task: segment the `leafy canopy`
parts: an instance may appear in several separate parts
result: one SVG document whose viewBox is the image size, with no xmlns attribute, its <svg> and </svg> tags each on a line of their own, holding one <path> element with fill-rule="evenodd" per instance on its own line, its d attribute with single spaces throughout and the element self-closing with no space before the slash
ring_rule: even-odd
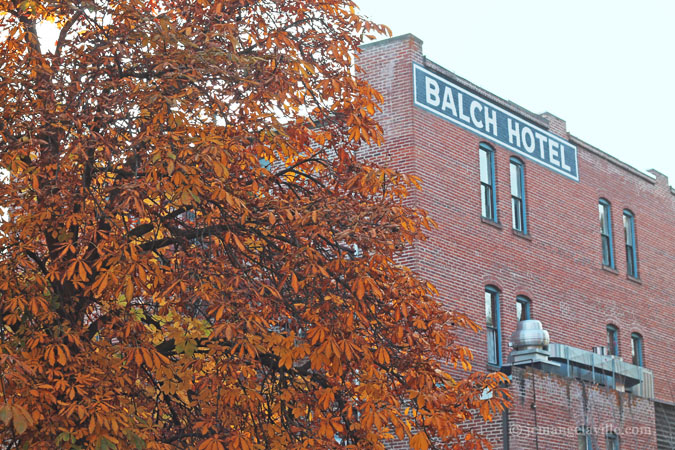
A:
<svg viewBox="0 0 675 450">
<path fill-rule="evenodd" d="M 5 212 L 0 237 L 0 447 L 11 449 L 219 449 L 382 448 L 386 438 L 409 439 L 412 447 L 423 450 L 432 445 L 477 448 L 484 442 L 461 425 L 476 413 L 486 418 L 502 407 L 501 376 L 473 374 L 458 382 L 446 372 L 452 365 L 469 368 L 470 352 L 455 342 L 454 328 L 473 325 L 462 314 L 441 311 L 431 286 L 397 263 L 397 258 L 430 224 L 425 212 L 407 207 L 403 200 L 417 180 L 391 170 L 369 166 L 356 157 L 359 144 L 381 142 L 381 130 L 372 118 L 381 96 L 354 74 L 353 58 L 367 33 L 388 31 L 361 18 L 349 0 L 164 0 L 76 1 L 0 0 L 0 205 Z M 52 44 L 37 37 L 49 22 L 57 31 Z M 486 387 L 494 391 L 491 401 L 478 398 Z"/>
</svg>

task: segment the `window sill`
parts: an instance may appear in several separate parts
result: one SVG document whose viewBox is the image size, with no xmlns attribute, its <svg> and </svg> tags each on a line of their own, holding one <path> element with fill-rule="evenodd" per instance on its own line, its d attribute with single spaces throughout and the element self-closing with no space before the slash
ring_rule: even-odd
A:
<svg viewBox="0 0 675 450">
<path fill-rule="evenodd" d="M 494 221 L 485 217 L 481 216 L 481 222 L 501 230 L 503 227 L 501 223 Z"/>
<path fill-rule="evenodd" d="M 634 277 L 630 275 L 626 275 L 626 278 L 631 281 L 633 282 L 641 285 L 642 283 L 641 279 L 636 277 Z"/>
<path fill-rule="evenodd" d="M 607 266 L 603 264 L 602 267 L 603 270 L 609 272 L 613 274 L 618 275 L 619 273 L 615 268 L 608 266 Z"/>
<path fill-rule="evenodd" d="M 519 231 L 514 229 L 512 229 L 512 233 L 516 236 L 517 236 L 528 241 L 532 241 L 532 238 L 530 234 Z"/>
</svg>

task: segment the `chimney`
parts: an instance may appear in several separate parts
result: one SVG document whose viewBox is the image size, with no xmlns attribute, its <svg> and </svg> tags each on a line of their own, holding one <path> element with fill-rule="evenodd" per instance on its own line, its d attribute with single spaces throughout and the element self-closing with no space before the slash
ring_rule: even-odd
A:
<svg viewBox="0 0 675 450">
<path fill-rule="evenodd" d="M 569 135 L 566 128 L 566 121 L 548 112 L 545 112 L 539 115 L 548 121 L 548 131 L 566 140 L 569 140 Z"/>
</svg>

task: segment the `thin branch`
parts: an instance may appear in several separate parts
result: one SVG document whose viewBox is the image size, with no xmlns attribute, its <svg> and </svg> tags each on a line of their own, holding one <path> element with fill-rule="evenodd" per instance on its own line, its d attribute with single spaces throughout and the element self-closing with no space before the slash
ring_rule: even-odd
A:
<svg viewBox="0 0 675 450">
<path fill-rule="evenodd" d="M 38 266 L 43 274 L 47 275 L 48 272 L 46 267 L 44 263 L 40 257 L 37 254 L 30 250 L 26 250 L 26 255 L 30 257 Z"/>
<path fill-rule="evenodd" d="M 81 10 L 72 17 L 68 21 L 60 31 L 55 52 L 55 57 L 60 57 L 60 54 L 68 33 L 72 27 L 79 19 L 83 14 Z"/>
</svg>

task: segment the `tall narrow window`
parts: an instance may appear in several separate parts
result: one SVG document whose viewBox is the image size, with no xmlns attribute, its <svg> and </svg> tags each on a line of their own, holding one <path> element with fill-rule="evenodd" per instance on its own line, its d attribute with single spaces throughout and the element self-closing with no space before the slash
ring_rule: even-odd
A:
<svg viewBox="0 0 675 450">
<path fill-rule="evenodd" d="M 629 210 L 624 210 L 623 215 L 623 221 L 625 240 L 626 251 L 627 273 L 630 276 L 637 278 L 638 277 L 636 252 L 634 218 L 633 214 Z"/>
<path fill-rule="evenodd" d="M 580 427 L 577 432 L 578 440 L 578 450 L 593 450 L 592 442 L 592 438 L 589 427 Z"/>
<path fill-rule="evenodd" d="M 602 262 L 604 266 L 614 268 L 614 260 L 612 244 L 611 223 L 611 210 L 609 202 L 603 199 L 599 199 L 599 214 L 602 245 Z"/>
<path fill-rule="evenodd" d="M 637 333 L 631 333 L 631 348 L 632 364 L 639 366 L 644 366 L 643 355 L 643 340 L 641 335 Z"/>
<path fill-rule="evenodd" d="M 494 150 L 486 144 L 481 143 L 479 148 L 480 170 L 481 196 L 482 216 L 487 219 L 497 222 L 496 209 L 496 201 L 494 185 Z"/>
<path fill-rule="evenodd" d="M 512 226 L 514 230 L 519 231 L 523 233 L 527 233 L 525 199 L 524 186 L 524 176 L 523 163 L 516 158 L 510 158 L 510 175 L 512 216 Z"/>
<path fill-rule="evenodd" d="M 530 300 L 526 297 L 522 296 L 518 296 L 516 299 L 516 307 L 517 319 L 518 321 L 527 320 L 531 319 L 531 304 Z"/>
<path fill-rule="evenodd" d="M 619 450 L 619 439 L 618 437 L 615 433 L 611 432 L 606 435 L 607 441 L 607 450 Z"/>
<path fill-rule="evenodd" d="M 499 309 L 499 292 L 494 286 L 487 286 L 485 290 L 486 329 L 487 333 L 487 345 L 488 363 L 497 366 L 501 366 L 501 354 L 500 347 L 501 343 Z"/>
<path fill-rule="evenodd" d="M 607 325 L 607 350 L 609 355 L 619 356 L 618 330 L 617 326 L 611 325 Z"/>
</svg>

